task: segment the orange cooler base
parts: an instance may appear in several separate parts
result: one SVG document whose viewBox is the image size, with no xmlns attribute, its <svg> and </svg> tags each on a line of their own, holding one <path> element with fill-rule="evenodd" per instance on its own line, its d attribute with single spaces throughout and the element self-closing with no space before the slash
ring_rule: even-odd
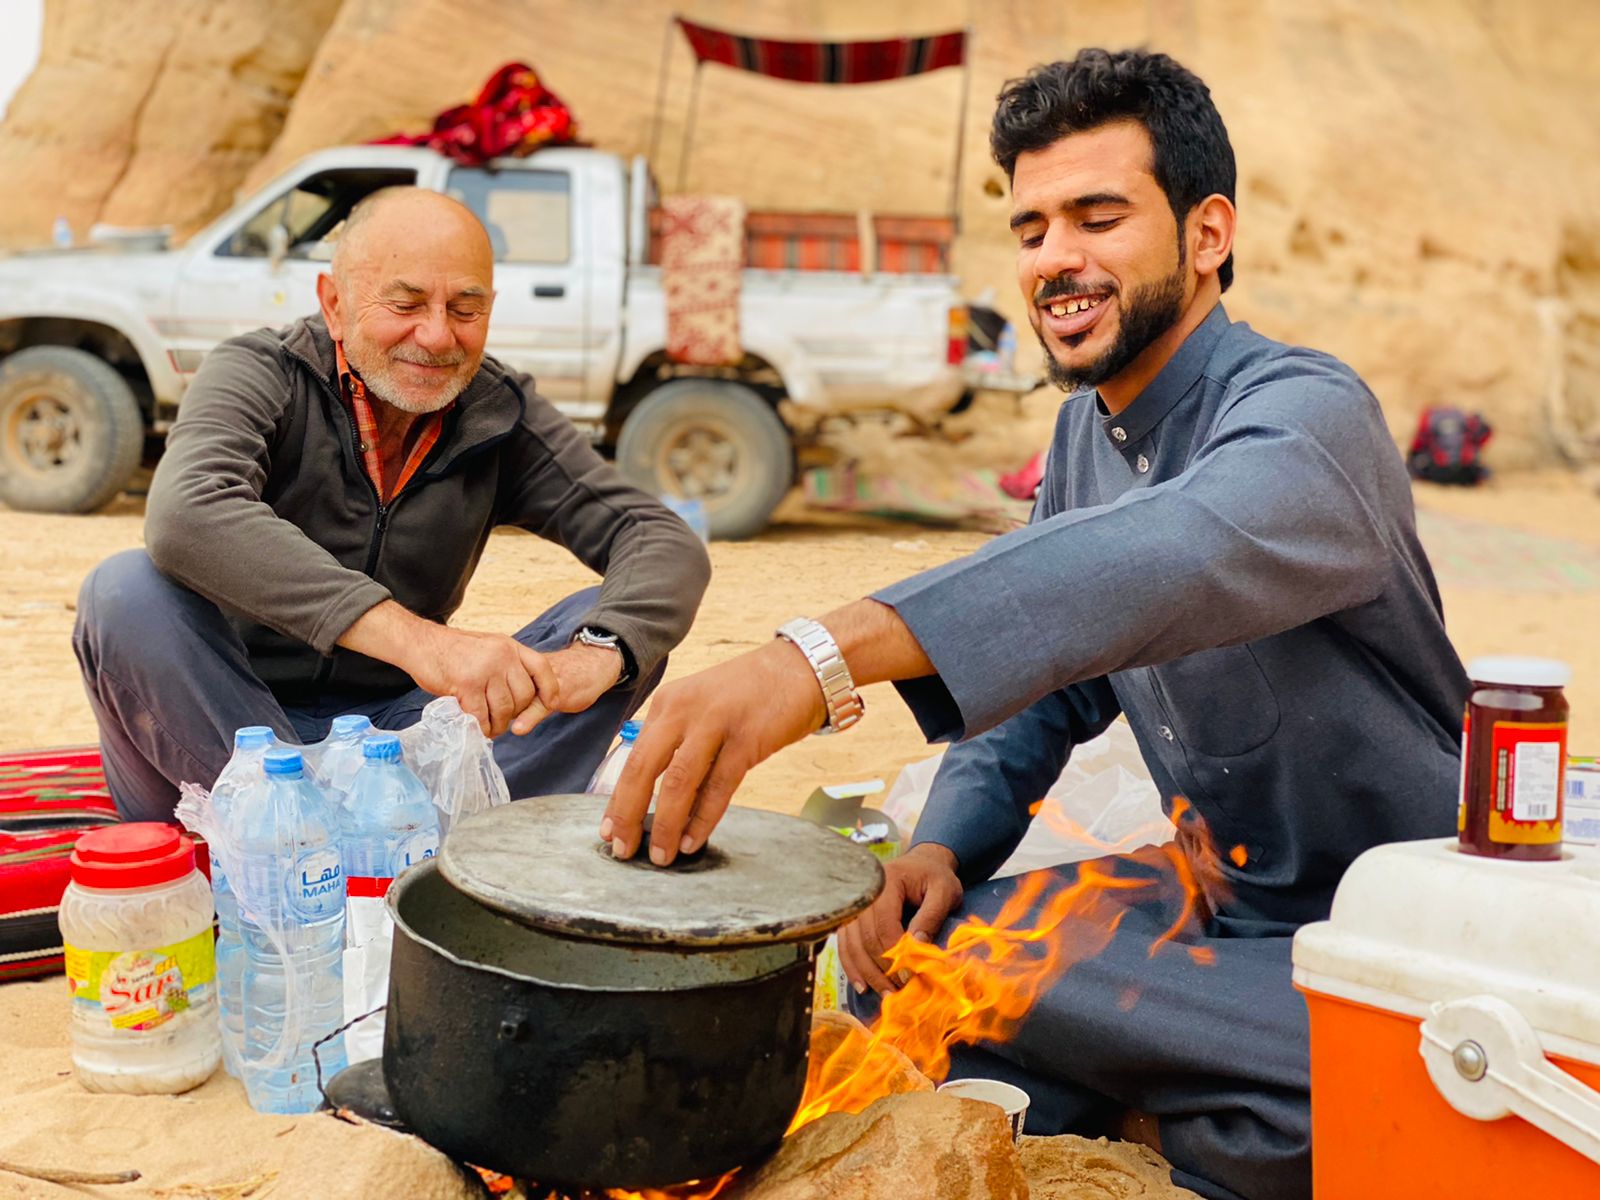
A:
<svg viewBox="0 0 1600 1200">
<path fill-rule="evenodd" d="M 1419 1052 L 1421 1020 L 1303 989 L 1310 1015 L 1314 1200 L 1500 1200 L 1517 1197 L 1563 1200 L 1600 1196 L 1600 1166 L 1516 1116 L 1483 1123 L 1456 1112 L 1436 1091 Z M 1600 1089 L 1600 1067 L 1552 1056 L 1551 1062 L 1592 1088 Z"/>
</svg>

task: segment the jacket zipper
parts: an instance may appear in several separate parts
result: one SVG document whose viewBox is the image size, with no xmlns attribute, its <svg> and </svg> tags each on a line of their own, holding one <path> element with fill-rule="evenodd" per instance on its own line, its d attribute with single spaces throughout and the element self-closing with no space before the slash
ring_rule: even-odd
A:
<svg viewBox="0 0 1600 1200">
<path fill-rule="evenodd" d="M 373 535 L 363 573 L 373 579 L 392 509 L 400 499 L 399 494 L 386 506 L 366 470 L 360 446 L 359 433 L 352 420 L 350 444 L 359 470 L 373 496 L 376 511 Z M 304 364 L 340 410 L 344 410 L 343 399 L 313 362 L 297 352 L 286 348 L 287 353 Z M 337 657 L 330 655 L 320 663 L 312 683 L 314 689 L 319 690 L 327 685 L 335 667 Z M 464 459 L 495 446 L 511 437 L 514 429 L 471 447 L 459 454 L 457 458 Z M 416 483 L 419 487 L 433 477 L 429 472 L 419 470 Z"/>
<path fill-rule="evenodd" d="M 386 532 L 391 505 L 385 505 L 366 469 L 357 427 L 352 422 L 350 438 L 351 447 L 361 474 L 371 492 L 375 505 L 375 521 L 367 558 L 363 571 L 369 578 L 373 578 Z M 319 690 L 330 681 L 337 659 L 333 654 L 321 661 L 313 681 L 313 687 Z"/>
</svg>

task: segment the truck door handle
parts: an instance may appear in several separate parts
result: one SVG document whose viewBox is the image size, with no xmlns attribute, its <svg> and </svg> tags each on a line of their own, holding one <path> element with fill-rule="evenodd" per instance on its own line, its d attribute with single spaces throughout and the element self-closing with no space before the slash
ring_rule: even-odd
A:
<svg viewBox="0 0 1600 1200">
<path fill-rule="evenodd" d="M 563 285 L 534 285 L 532 293 L 535 298 L 562 298 L 565 294 L 565 289 Z"/>
</svg>

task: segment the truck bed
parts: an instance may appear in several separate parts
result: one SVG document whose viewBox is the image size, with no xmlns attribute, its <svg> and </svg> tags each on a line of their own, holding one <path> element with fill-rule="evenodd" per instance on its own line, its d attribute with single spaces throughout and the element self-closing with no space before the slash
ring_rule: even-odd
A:
<svg viewBox="0 0 1600 1200">
<path fill-rule="evenodd" d="M 944 275 L 949 274 L 950 254 L 956 231 L 954 219 L 946 217 L 876 215 L 869 213 L 786 212 L 748 211 L 745 220 L 745 266 L 752 269 Z M 650 210 L 647 263 L 659 266 L 661 259 L 661 210 Z"/>
</svg>

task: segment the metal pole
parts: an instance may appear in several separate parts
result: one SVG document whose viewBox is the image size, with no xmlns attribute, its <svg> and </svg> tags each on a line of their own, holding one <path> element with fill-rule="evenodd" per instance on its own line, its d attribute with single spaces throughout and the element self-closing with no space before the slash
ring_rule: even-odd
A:
<svg viewBox="0 0 1600 1200">
<path fill-rule="evenodd" d="M 960 233 L 961 221 L 960 203 L 966 122 L 972 69 L 972 50 L 973 28 L 969 23 L 964 30 L 963 55 L 963 69 L 958 116 L 951 196 L 951 210 L 956 232 Z"/>
<path fill-rule="evenodd" d="M 679 20 L 678 14 L 671 14 L 665 30 L 661 63 L 658 72 L 658 89 L 647 158 L 648 162 L 654 164 L 658 153 L 670 65 L 673 36 Z"/>
<path fill-rule="evenodd" d="M 679 173 L 677 191 L 682 194 L 686 184 L 689 154 L 697 113 L 698 91 L 702 64 L 697 58 L 691 84 L 691 92 L 688 111 L 680 154 Z"/>
</svg>

